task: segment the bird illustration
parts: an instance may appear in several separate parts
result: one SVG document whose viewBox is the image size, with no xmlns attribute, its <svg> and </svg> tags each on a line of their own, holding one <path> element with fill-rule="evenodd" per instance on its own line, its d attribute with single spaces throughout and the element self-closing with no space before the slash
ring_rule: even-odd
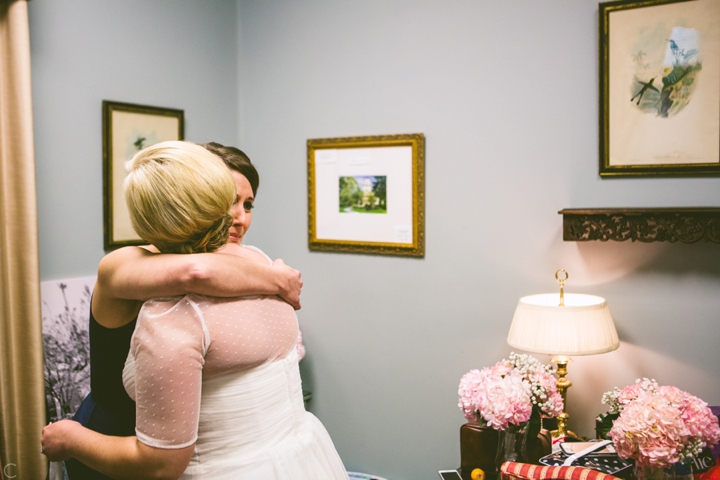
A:
<svg viewBox="0 0 720 480">
<path fill-rule="evenodd" d="M 675 58 L 675 65 L 680 65 L 689 61 L 698 54 L 698 49 L 691 49 L 687 51 L 684 49 L 680 49 L 676 42 L 670 38 L 669 42 L 671 51 Z"/>
<path fill-rule="evenodd" d="M 654 77 L 647 82 L 643 82 L 638 79 L 638 82 L 643 85 L 639 92 L 629 100 L 632 102 L 635 98 L 638 98 L 636 105 L 640 105 L 639 104 L 643 96 L 648 89 L 656 90 L 654 91 L 659 92 L 657 88 L 653 86 Z"/>
<path fill-rule="evenodd" d="M 669 41 L 670 45 L 670 48 L 676 60 L 676 64 L 679 64 L 684 57 L 685 55 L 684 50 L 681 50 L 678 46 L 674 40 L 670 39 Z"/>
<path fill-rule="evenodd" d="M 142 149 L 144 147 L 144 143 L 146 140 L 146 138 L 141 136 L 138 136 L 138 138 L 133 144 L 137 149 L 138 151 Z"/>
</svg>

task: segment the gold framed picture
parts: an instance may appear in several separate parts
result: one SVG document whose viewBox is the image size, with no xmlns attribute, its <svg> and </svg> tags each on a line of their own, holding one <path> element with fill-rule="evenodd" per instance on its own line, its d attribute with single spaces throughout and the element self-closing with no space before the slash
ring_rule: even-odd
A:
<svg viewBox="0 0 720 480">
<path fill-rule="evenodd" d="M 103 146 L 103 189 L 104 211 L 104 249 L 108 250 L 130 245 L 141 245 L 146 243 L 137 235 L 132 227 L 124 198 L 123 181 L 127 175 L 125 164 L 135 153 L 144 148 L 163 141 L 184 140 L 184 110 L 123 103 L 104 100 L 102 104 Z"/>
<path fill-rule="evenodd" d="M 720 175 L 720 2 L 715 0 L 623 0 L 599 3 L 600 147 L 600 172 L 601 177 L 622 176 L 701 176 Z"/>
<path fill-rule="evenodd" d="M 423 257 L 425 245 L 424 230 L 424 160 L 425 141 L 423 133 L 375 136 L 313 139 L 307 140 L 308 182 L 308 240 L 309 250 Z"/>
</svg>

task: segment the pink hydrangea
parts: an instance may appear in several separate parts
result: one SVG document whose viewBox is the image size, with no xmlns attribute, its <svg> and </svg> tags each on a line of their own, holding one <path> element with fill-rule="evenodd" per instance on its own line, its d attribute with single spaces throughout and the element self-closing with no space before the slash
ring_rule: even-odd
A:
<svg viewBox="0 0 720 480">
<path fill-rule="evenodd" d="M 458 392 L 459 398 L 459 406 L 468 422 L 477 422 L 478 420 L 477 412 L 478 408 L 476 401 L 477 391 L 482 381 L 482 378 L 479 370 L 473 369 L 468 372 L 461 378 Z"/>
<path fill-rule="evenodd" d="M 636 383 L 628 386 L 621 390 L 618 396 L 618 403 L 625 405 L 636 399 L 640 396 L 645 393 L 645 391 L 640 384 Z"/>
<path fill-rule="evenodd" d="M 517 354 L 513 352 L 510 357 L 482 370 L 472 369 L 461 378 L 459 389 L 459 406 L 467 420 L 471 422 L 479 421 L 498 430 L 504 430 L 513 425 L 519 425 L 528 421 L 534 409 L 543 417 L 554 417 L 563 412 L 563 398 L 557 390 L 556 381 L 551 367 L 540 363 L 536 358 L 525 354 Z"/>
<path fill-rule="evenodd" d="M 555 391 L 550 394 L 549 400 L 551 401 L 545 403 L 551 406 L 546 409 L 547 410 L 542 410 L 542 412 L 546 418 L 554 418 L 563 413 L 564 407 L 564 402 L 562 396 L 559 392 Z"/>
<path fill-rule="evenodd" d="M 675 387 L 669 386 L 650 388 L 644 388 L 639 384 L 623 390 L 626 394 L 622 399 L 625 403 L 609 434 L 620 457 L 635 459 L 639 465 L 654 468 L 667 468 L 675 463 L 685 461 L 700 453 L 707 446 L 712 446 L 720 441 L 720 427 L 717 419 L 703 401 Z"/>
<path fill-rule="evenodd" d="M 702 448 L 708 445 L 713 445 L 720 442 L 720 429 L 717 418 L 708 407 L 707 403 L 696 397 L 673 386 L 662 386 L 658 388 L 658 394 L 666 398 L 671 405 L 678 410 L 681 418 L 689 430 L 689 435 L 693 441 L 703 443 Z"/>
<path fill-rule="evenodd" d="M 483 369 L 480 373 L 482 380 L 477 389 L 476 402 L 480 416 L 484 419 L 487 425 L 497 430 L 506 430 L 510 424 L 517 425 L 528 421 L 532 412 L 532 405 L 528 385 L 524 383 L 521 375 L 513 370 L 504 375 L 498 375 L 490 369 Z"/>
<path fill-rule="evenodd" d="M 499 377 L 509 374 L 514 370 L 512 365 L 504 361 L 500 361 L 495 364 L 490 368 L 492 376 Z"/>
<path fill-rule="evenodd" d="M 653 395 L 642 395 L 629 403 L 614 423 L 609 435 L 613 440 L 618 454 L 623 458 L 634 458 L 640 465 L 658 468 L 666 468 L 680 460 L 679 455 L 681 446 L 688 438 L 689 432 L 682 421 L 678 411 L 670 405 L 668 401 L 662 397 Z"/>
<path fill-rule="evenodd" d="M 636 380 L 635 384 L 627 386 L 621 390 L 617 386 L 614 390 L 604 393 L 602 399 L 602 403 L 610 405 L 609 413 L 618 414 L 623 410 L 625 406 L 645 393 L 657 393 L 658 385 L 654 379 L 643 378 Z"/>
</svg>

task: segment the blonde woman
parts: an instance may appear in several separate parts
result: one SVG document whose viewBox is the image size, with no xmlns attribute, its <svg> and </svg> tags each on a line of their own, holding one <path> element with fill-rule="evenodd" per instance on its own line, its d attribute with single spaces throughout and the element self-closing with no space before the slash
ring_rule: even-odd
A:
<svg viewBox="0 0 720 480">
<path fill-rule="evenodd" d="M 272 267 L 237 256 L 222 255 L 217 253 L 198 253 L 190 255 L 166 253 L 160 254 L 156 247 L 125 247 L 109 253 L 100 261 L 97 280 L 92 296 L 89 322 L 91 361 L 91 392 L 84 400 L 73 418 L 90 429 L 108 435 L 132 437 L 135 433 L 135 404 L 126 392 L 122 383 L 122 372 L 128 353 L 138 313 L 144 301 L 154 297 L 185 294 L 190 292 L 227 297 L 256 294 L 277 294 L 296 308 L 300 307 L 299 296 L 302 285 L 299 272 L 276 260 Z M 204 147 L 220 156 L 234 172 L 232 176 L 238 176 L 252 183 L 252 188 L 238 184 L 238 194 L 243 198 L 234 205 L 230 241 L 237 242 L 243 238 L 252 218 L 252 205 L 259 181 L 258 175 L 249 159 L 240 150 L 216 144 L 208 144 Z M 110 478 L 71 458 L 66 464 L 70 480 L 102 480 Z"/>
<path fill-rule="evenodd" d="M 61 421 L 43 429 L 43 450 L 52 461 L 73 457 L 114 478 L 138 478 L 277 479 L 336 480 L 349 478 L 323 424 L 304 409 L 296 354 L 297 320 L 291 306 L 275 297 L 267 296 L 228 300 L 192 294 L 180 297 L 158 298 L 145 303 L 140 313 L 124 375 L 125 387 L 137 403 L 137 437 L 126 438 L 108 437 L 89 430 L 72 421 Z M 130 162 L 126 193 L 134 229 L 161 250 L 189 253 L 202 249 L 213 251 L 223 246 L 234 221 L 228 213 L 241 188 L 219 159 L 201 147 L 185 142 L 168 142 L 143 150 Z M 270 260 L 257 249 L 230 243 L 220 251 L 270 265 Z"/>
</svg>

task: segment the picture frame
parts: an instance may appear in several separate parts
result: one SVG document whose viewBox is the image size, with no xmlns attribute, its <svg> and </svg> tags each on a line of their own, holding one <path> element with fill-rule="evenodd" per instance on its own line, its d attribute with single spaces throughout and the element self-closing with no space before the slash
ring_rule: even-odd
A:
<svg viewBox="0 0 720 480">
<path fill-rule="evenodd" d="M 308 184 L 308 246 L 311 251 L 321 251 L 423 257 L 425 249 L 424 214 L 424 181 L 425 139 L 423 133 L 409 134 L 313 139 L 307 140 Z"/>
<path fill-rule="evenodd" d="M 618 0 L 599 4 L 599 114 L 600 138 L 599 173 L 601 177 L 636 176 L 720 176 L 720 2 L 709 0 Z"/>
<path fill-rule="evenodd" d="M 164 141 L 184 139 L 184 111 L 178 109 L 141 105 L 104 100 L 102 101 L 103 159 L 104 249 L 109 250 L 125 246 L 147 244 L 133 230 L 124 197 L 123 182 L 126 176 L 125 163 L 138 151 L 148 146 Z"/>
</svg>

